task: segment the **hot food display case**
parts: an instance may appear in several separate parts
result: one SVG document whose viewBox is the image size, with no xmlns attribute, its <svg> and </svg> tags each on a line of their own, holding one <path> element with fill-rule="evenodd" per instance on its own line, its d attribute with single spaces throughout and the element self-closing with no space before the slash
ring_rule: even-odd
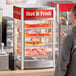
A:
<svg viewBox="0 0 76 76">
<path fill-rule="evenodd" d="M 55 49 L 56 45 L 55 47 L 56 39 L 56 30 L 55 21 L 56 23 L 55 19 L 56 21 L 55 16 L 56 18 L 55 13 L 56 15 L 55 10 L 55 8 L 45 7 L 41 7 L 25 8 L 23 5 L 22 7 L 18 6 L 14 6 L 13 8 L 14 12 L 13 14 L 14 18 L 14 48 L 16 59 L 16 64 L 19 68 L 23 69 L 30 68 L 42 68 L 55 67 L 55 51 L 56 47 Z"/>
<path fill-rule="evenodd" d="M 58 38 L 59 44 L 59 50 L 60 50 L 62 42 L 62 40 L 66 35 L 70 33 L 72 28 L 72 24 L 70 18 L 70 16 L 71 10 L 74 4 L 72 1 L 67 1 L 69 2 L 65 1 L 53 1 L 55 2 L 51 2 L 51 7 L 55 7 L 56 13 L 56 18 L 58 27 L 57 32 L 60 34 L 58 36 L 59 40 Z"/>
</svg>

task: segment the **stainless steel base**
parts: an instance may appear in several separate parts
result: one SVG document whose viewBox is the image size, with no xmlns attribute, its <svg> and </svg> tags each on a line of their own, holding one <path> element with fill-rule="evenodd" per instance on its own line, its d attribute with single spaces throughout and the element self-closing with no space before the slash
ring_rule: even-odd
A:
<svg viewBox="0 0 76 76">
<path fill-rule="evenodd" d="M 55 65 L 54 66 L 54 61 L 52 60 L 35 60 L 31 58 L 29 59 L 31 60 L 27 60 L 27 58 L 24 62 L 24 68 L 26 69 L 30 69 L 35 68 L 33 69 L 38 68 L 45 68 L 54 67 Z M 19 68 L 21 67 L 21 59 L 19 58 L 17 58 L 16 63 Z"/>
</svg>

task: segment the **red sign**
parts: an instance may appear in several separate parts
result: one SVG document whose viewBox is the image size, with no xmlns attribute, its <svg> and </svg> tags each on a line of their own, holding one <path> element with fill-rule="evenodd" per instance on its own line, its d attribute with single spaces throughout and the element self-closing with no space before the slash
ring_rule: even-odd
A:
<svg viewBox="0 0 76 76">
<path fill-rule="evenodd" d="M 13 12 L 13 17 L 17 19 L 21 19 L 21 8 L 17 7 L 14 6 L 13 8 L 14 14 Z"/>
<path fill-rule="evenodd" d="M 36 19 L 49 18 L 53 18 L 53 10 L 24 10 L 24 19 Z"/>
<path fill-rule="evenodd" d="M 50 6 L 52 7 L 56 7 L 54 8 L 58 7 L 55 5 L 58 5 L 54 2 L 51 2 Z"/>
<path fill-rule="evenodd" d="M 57 10 L 57 4 L 55 2 L 51 2 L 50 6 L 53 7 L 55 7 L 55 10 Z"/>
<path fill-rule="evenodd" d="M 65 12 L 69 11 L 70 12 L 74 4 L 75 3 L 60 3 L 59 6 L 59 11 L 61 12 Z"/>
</svg>

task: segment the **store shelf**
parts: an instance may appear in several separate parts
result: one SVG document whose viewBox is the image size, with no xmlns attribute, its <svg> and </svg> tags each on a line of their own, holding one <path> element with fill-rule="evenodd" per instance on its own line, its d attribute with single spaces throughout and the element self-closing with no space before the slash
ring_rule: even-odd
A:
<svg viewBox="0 0 76 76">
<path fill-rule="evenodd" d="M 25 28 L 25 30 L 28 29 L 50 29 L 52 27 L 38 27 L 34 28 Z"/>
<path fill-rule="evenodd" d="M 48 46 L 53 44 L 54 43 L 48 43 L 47 45 L 47 43 L 44 45 L 26 45 L 24 46 L 33 47 L 31 46 L 35 47 L 33 46 L 40 46 L 38 47 L 43 46 Z M 55 44 L 59 44 L 57 42 Z M 19 43 L 18 42 L 18 44 L 19 44 Z"/>
<path fill-rule="evenodd" d="M 52 45 L 50 44 L 48 45 L 25 45 L 25 47 L 40 47 Z"/>
<path fill-rule="evenodd" d="M 27 38 L 52 38 L 52 36 L 33 36 L 31 37 L 24 37 Z"/>
<path fill-rule="evenodd" d="M 41 47 L 50 46 L 52 44 L 47 44 L 49 45 L 25 45 L 25 47 L 35 47 L 33 48 L 37 47 Z M 17 46 L 20 48 L 21 48 L 19 45 Z"/>
</svg>

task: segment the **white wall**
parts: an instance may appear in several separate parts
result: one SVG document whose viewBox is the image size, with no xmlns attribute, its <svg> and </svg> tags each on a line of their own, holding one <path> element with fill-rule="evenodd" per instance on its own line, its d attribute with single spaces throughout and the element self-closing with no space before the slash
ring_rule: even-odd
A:
<svg viewBox="0 0 76 76">
<path fill-rule="evenodd" d="M 0 0 L 0 7 L 4 8 L 3 9 L 3 16 L 8 16 L 13 17 L 13 5 L 6 5 L 6 0 Z M 67 1 L 65 0 L 36 0 L 39 2 L 44 5 L 49 5 L 50 3 L 50 1 Z M 76 1 L 76 0 L 74 0 L 72 1 Z M 27 0 L 24 1 L 26 2 Z M 67 0 L 69 1 L 71 0 Z M 32 1 L 33 0 L 31 0 L 31 1 Z"/>
<path fill-rule="evenodd" d="M 44 5 L 49 5 L 50 1 L 74 1 L 75 3 L 76 0 L 37 0 L 40 2 Z"/>
<path fill-rule="evenodd" d="M 6 5 L 6 0 L 0 0 L 0 7 L 4 8 L 3 9 L 3 16 L 8 16 L 12 17 L 13 10 L 11 9 L 13 9 L 12 5 Z"/>
</svg>

